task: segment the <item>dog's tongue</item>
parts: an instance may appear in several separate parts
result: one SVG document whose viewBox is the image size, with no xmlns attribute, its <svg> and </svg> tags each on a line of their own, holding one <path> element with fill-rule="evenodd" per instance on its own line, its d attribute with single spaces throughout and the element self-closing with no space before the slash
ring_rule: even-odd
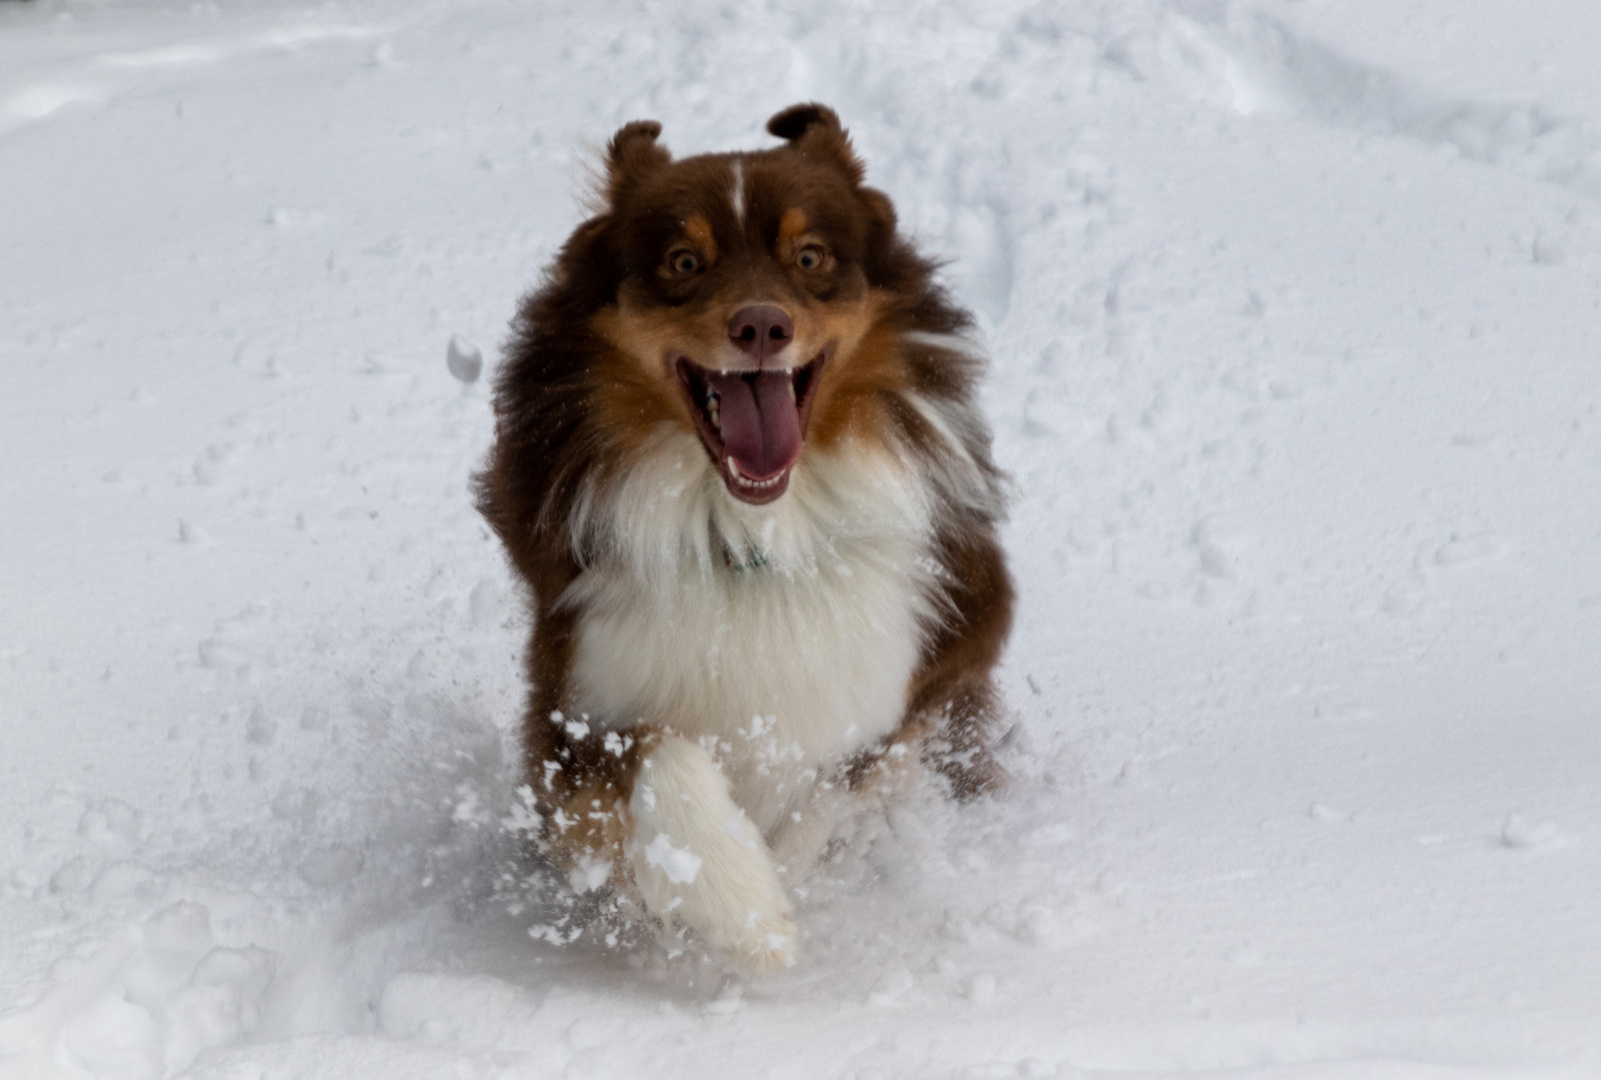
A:
<svg viewBox="0 0 1601 1080">
<path fill-rule="evenodd" d="M 802 443 L 799 416 L 792 390 L 792 375 L 788 372 L 767 372 L 754 374 L 710 374 L 709 385 L 719 396 L 719 422 L 725 451 L 747 479 L 766 480 L 783 472 L 798 459 Z"/>
</svg>

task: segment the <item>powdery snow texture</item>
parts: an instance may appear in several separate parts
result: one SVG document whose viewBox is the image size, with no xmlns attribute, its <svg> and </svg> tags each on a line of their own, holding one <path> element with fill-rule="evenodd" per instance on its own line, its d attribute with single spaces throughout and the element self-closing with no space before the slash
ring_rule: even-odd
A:
<svg viewBox="0 0 1601 1080">
<path fill-rule="evenodd" d="M 211 5 L 35 0 L 0 6 L 0 1077 L 154 1078 L 1235 1076 L 1279 1080 L 1601 1076 L 1601 555 L 1601 9 L 1554 1 L 937 0 L 901 8 L 848 3 L 531 5 L 510 0 L 348 0 Z M 534 820 L 515 763 L 523 605 L 466 489 L 493 429 L 484 383 L 516 301 L 580 217 L 586 157 L 625 120 L 653 116 L 676 152 L 766 145 L 767 116 L 807 98 L 838 107 L 879 185 L 979 319 L 996 364 L 986 400 L 1017 496 L 1007 537 L 1024 602 L 1003 679 L 1017 726 L 1002 749 L 1017 778 L 1006 796 L 956 809 L 927 789 L 868 821 L 816 871 L 784 877 L 799 962 L 749 980 L 653 941 L 584 928 L 611 866 L 555 883 L 522 852 Z M 694 891 L 691 847 L 673 838 L 639 855 L 672 888 Z"/>
</svg>

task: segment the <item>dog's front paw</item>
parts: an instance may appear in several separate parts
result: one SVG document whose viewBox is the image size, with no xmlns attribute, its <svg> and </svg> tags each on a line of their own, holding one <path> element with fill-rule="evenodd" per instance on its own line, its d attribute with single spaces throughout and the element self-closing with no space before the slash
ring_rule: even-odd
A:
<svg viewBox="0 0 1601 1080">
<path fill-rule="evenodd" d="M 732 951 L 744 967 L 758 973 L 768 973 L 790 966 L 795 962 L 798 934 L 793 915 L 786 902 L 784 911 L 763 913 L 753 909 L 747 913 L 745 929 Z"/>
<path fill-rule="evenodd" d="M 708 945 L 728 953 L 753 970 L 766 971 L 793 964 L 797 938 L 793 910 L 783 890 L 762 837 L 756 827 L 731 798 L 727 781 L 707 752 L 680 737 L 666 737 L 643 761 L 629 805 L 633 824 L 629 852 L 636 884 L 648 910 L 669 925 L 684 925 L 697 933 Z"/>
</svg>

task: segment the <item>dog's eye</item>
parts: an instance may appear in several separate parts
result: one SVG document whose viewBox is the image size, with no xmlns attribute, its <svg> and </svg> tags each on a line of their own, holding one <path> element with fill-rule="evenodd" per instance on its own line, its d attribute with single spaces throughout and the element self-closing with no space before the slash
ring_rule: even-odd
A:
<svg viewBox="0 0 1601 1080">
<path fill-rule="evenodd" d="M 801 249 L 796 258 L 796 265 L 803 270 L 815 270 L 821 268 L 824 262 L 825 256 L 823 249 L 816 245 L 809 245 Z"/>
<path fill-rule="evenodd" d="M 692 274 L 700 269 L 701 265 L 699 258 L 694 252 L 686 249 L 678 249 L 669 254 L 667 262 L 673 272 L 682 275 Z"/>
</svg>

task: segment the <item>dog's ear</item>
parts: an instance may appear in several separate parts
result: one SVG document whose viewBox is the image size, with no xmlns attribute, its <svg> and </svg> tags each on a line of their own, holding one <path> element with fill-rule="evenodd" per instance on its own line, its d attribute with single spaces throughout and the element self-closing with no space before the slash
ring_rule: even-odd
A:
<svg viewBox="0 0 1601 1080">
<path fill-rule="evenodd" d="M 875 228 L 882 231 L 886 235 L 893 235 L 897 226 L 897 215 L 892 202 L 889 197 L 879 190 L 864 186 L 859 192 L 868 205 Z"/>
<path fill-rule="evenodd" d="M 835 111 L 816 102 L 793 105 L 773 116 L 766 125 L 769 133 L 786 140 L 803 154 L 836 165 L 846 173 L 853 184 L 859 184 L 864 177 L 864 166 L 853 150 L 848 135 Z"/>
<path fill-rule="evenodd" d="M 671 154 L 655 142 L 661 131 L 661 125 L 655 121 L 633 121 L 620 128 L 608 144 L 606 155 L 607 178 L 606 195 L 608 203 L 615 206 L 618 198 L 645 176 L 670 162 Z"/>
<path fill-rule="evenodd" d="M 617 282 L 621 275 L 613 244 L 612 214 L 601 214 L 582 223 L 567 240 L 547 273 L 549 282 L 569 295 L 582 298 L 576 306 L 585 308 L 607 302 L 615 292 Z"/>
<path fill-rule="evenodd" d="M 907 248 L 896 236 L 897 214 L 889 197 L 879 190 L 861 185 L 857 190 L 868 210 L 865 251 L 869 280 L 876 285 L 883 284 L 892 280 L 895 264 L 903 258 Z"/>
</svg>

